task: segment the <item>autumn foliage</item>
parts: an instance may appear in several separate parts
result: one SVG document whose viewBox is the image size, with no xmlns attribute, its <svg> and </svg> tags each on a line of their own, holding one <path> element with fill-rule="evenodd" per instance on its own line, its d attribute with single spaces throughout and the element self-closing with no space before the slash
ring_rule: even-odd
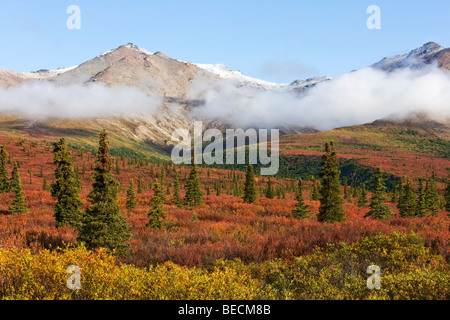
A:
<svg viewBox="0 0 450 320">
<path fill-rule="evenodd" d="M 295 209 L 299 202 L 297 180 L 271 178 L 271 185 L 275 192 L 273 200 L 265 197 L 268 178 L 255 177 L 253 191 L 257 197 L 253 203 L 243 202 L 246 172 L 196 167 L 203 198 L 193 206 L 182 204 L 188 190 L 198 190 L 197 182 L 189 183 L 192 167 L 152 163 L 139 159 L 111 157 L 108 172 L 117 182 L 117 209 L 128 223 L 132 234 L 127 255 L 118 258 L 101 249 L 92 251 L 77 246 L 78 231 L 68 226 L 56 226 L 54 215 L 55 201 L 44 184 L 54 182 L 56 166 L 53 162 L 52 145 L 48 142 L 4 136 L 0 136 L 0 145 L 4 145 L 7 153 L 6 172 L 12 172 L 13 164 L 17 162 L 28 212 L 12 215 L 9 209 L 15 196 L 13 191 L 0 193 L 0 261 L 3 267 L 0 271 L 0 297 L 12 299 L 270 299 L 295 299 L 342 298 L 360 299 L 426 298 L 449 299 L 448 262 L 450 258 L 450 238 L 448 213 L 441 208 L 433 215 L 422 217 L 401 217 L 396 202 L 384 201 L 392 213 L 388 219 L 378 220 L 366 217 L 371 207 L 359 207 L 351 196 L 343 201 L 344 221 L 336 223 L 318 222 L 320 202 L 310 197 L 319 182 L 302 181 L 302 204 L 308 208 L 308 214 L 299 219 L 295 217 Z M 89 194 L 96 171 L 96 155 L 71 149 L 75 170 L 82 185 L 80 193 L 84 211 L 91 206 Z M 385 291 L 368 293 L 363 281 L 367 276 L 360 269 L 353 279 L 345 278 L 351 268 L 367 268 L 366 263 L 378 262 L 392 271 L 386 276 Z M 168 214 L 159 228 L 149 228 L 151 206 L 157 179 L 161 182 L 160 193 L 164 193 L 162 207 L 158 202 L 158 209 Z M 72 293 L 65 287 L 66 269 L 72 263 L 81 267 L 86 282 L 81 291 Z M 138 184 L 133 206 L 127 206 L 127 192 L 131 179 Z M 414 292 L 406 286 L 402 286 L 403 280 L 419 282 L 422 291 Z M 440 181 L 436 186 L 443 198 L 446 185 Z M 180 284 L 175 288 L 167 285 L 169 280 Z M 346 261 L 356 261 L 354 265 L 338 265 Z M 386 255 L 380 249 L 393 247 Z M 422 270 L 427 277 L 420 277 L 417 270 Z M 315 274 L 322 267 L 323 275 Z"/>
</svg>

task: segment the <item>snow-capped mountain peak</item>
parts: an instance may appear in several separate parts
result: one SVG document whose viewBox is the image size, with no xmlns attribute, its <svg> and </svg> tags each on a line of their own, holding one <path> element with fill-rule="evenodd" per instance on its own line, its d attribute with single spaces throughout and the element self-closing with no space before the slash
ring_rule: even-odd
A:
<svg viewBox="0 0 450 320">
<path fill-rule="evenodd" d="M 390 57 L 386 57 L 371 66 L 371 67 L 382 70 L 387 71 L 392 71 L 396 69 L 409 67 L 416 68 L 420 67 L 427 63 L 431 63 L 436 56 L 445 49 L 441 46 L 434 42 L 428 42 L 422 46 L 407 53 Z"/>
<path fill-rule="evenodd" d="M 274 89 L 286 87 L 290 84 L 284 83 L 274 83 L 246 76 L 242 72 L 238 71 L 233 71 L 223 64 L 193 64 L 197 67 L 213 74 L 218 75 L 222 79 L 232 81 L 236 83 L 240 86 L 250 86 L 257 87 L 265 89 Z"/>
</svg>

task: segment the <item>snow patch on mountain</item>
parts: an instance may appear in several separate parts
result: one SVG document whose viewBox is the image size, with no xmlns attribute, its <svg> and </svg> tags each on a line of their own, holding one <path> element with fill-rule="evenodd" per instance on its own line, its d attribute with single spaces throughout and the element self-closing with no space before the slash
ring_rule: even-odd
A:
<svg viewBox="0 0 450 320">
<path fill-rule="evenodd" d="M 420 47 L 413 50 L 406 54 L 403 54 L 390 57 L 386 57 L 371 66 L 373 68 L 388 71 L 410 67 L 413 68 L 418 68 L 422 66 L 426 63 L 429 63 L 431 58 L 435 56 L 440 52 L 444 50 L 444 48 L 434 42 L 429 42 Z"/>
<path fill-rule="evenodd" d="M 243 86 L 258 87 L 264 89 L 278 89 L 285 88 L 289 86 L 289 84 L 279 83 L 274 83 L 246 76 L 242 72 L 238 71 L 232 71 L 226 66 L 222 64 L 194 64 L 195 66 L 208 72 L 218 75 L 222 79 L 231 81 L 235 83 L 239 86 Z"/>
<path fill-rule="evenodd" d="M 42 70 L 30 72 L 8 71 L 10 74 L 20 78 L 32 80 L 42 80 L 51 78 L 62 74 L 72 70 L 78 67 L 78 65 L 76 66 L 61 68 L 56 69 L 58 70 Z"/>
</svg>

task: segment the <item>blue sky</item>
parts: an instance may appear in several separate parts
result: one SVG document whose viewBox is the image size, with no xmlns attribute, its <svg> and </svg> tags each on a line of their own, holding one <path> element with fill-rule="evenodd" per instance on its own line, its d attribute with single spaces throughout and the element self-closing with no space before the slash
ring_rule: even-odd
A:
<svg viewBox="0 0 450 320">
<path fill-rule="evenodd" d="M 380 1 L 376 0 L 318 0 L 314 1 L 288 0 L 166 0 L 162 1 L 116 0 L 43 0 L 2 0 L 0 7 L 0 35 L 2 46 L 0 53 L 0 69 L 24 71 L 65 67 L 79 64 L 115 47 L 131 42 L 152 52 L 160 51 L 176 59 L 199 63 L 222 63 L 247 75 L 275 82 L 289 82 L 295 79 L 304 79 L 312 76 L 337 75 L 372 64 L 385 56 L 407 52 L 429 41 L 433 41 L 450 48 L 450 0 L 411 1 L 397 0 Z M 66 27 L 67 7 L 73 4 L 81 7 L 81 30 L 70 30 Z M 381 8 L 381 30 L 370 30 L 366 27 L 367 7 L 374 4 Z"/>
</svg>

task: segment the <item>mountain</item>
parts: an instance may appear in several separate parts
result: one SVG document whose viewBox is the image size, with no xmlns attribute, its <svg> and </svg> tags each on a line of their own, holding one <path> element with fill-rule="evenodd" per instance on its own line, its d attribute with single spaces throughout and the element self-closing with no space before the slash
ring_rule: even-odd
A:
<svg viewBox="0 0 450 320">
<path fill-rule="evenodd" d="M 121 116 L 99 116 L 86 119 L 67 119 L 53 118 L 39 121 L 30 117 L 14 114 L 0 114 L 0 132 L 7 134 L 14 132 L 50 140 L 60 136 L 66 136 L 73 147 L 84 149 L 94 149 L 99 129 L 106 128 L 111 134 L 112 147 L 119 153 L 141 157 L 166 157 L 172 145 L 171 136 L 173 131 L 180 128 L 191 128 L 194 119 L 202 120 L 206 128 L 228 129 L 232 124 L 213 118 L 205 118 L 193 117 L 191 110 L 204 104 L 203 95 L 193 95 L 190 89 L 193 84 L 200 80 L 208 84 L 225 83 L 237 88 L 248 88 L 252 90 L 280 92 L 295 92 L 300 99 L 310 89 L 326 81 L 333 81 L 333 77 L 316 77 L 303 80 L 296 80 L 290 83 L 273 83 L 246 76 L 239 71 L 232 71 L 224 65 L 191 63 L 173 59 L 160 52 L 152 53 L 130 43 L 104 53 L 79 65 L 55 70 L 41 70 L 33 72 L 21 72 L 0 70 L 0 87 L 9 88 L 25 83 L 51 83 L 58 87 L 70 85 L 87 86 L 101 83 L 110 88 L 127 87 L 136 89 L 150 96 L 160 97 L 162 103 L 156 112 L 127 112 Z M 450 51 L 433 42 L 430 42 L 406 54 L 383 59 L 371 66 L 388 72 L 401 68 L 411 67 L 415 68 L 435 62 L 442 70 L 450 70 Z M 313 133 L 319 131 L 313 127 L 285 126 L 279 124 L 282 134 Z"/>
<path fill-rule="evenodd" d="M 8 116 L 8 121 L 3 121 L 3 125 L 11 123 L 11 116 L 15 123 L 15 127 L 30 135 L 51 135 L 76 133 L 71 137 L 75 140 L 81 140 L 90 145 L 86 139 L 95 141 L 96 132 L 101 128 L 106 128 L 113 136 L 112 140 L 121 144 L 126 141 L 125 145 L 134 144 L 133 149 L 140 149 L 145 156 L 170 146 L 170 138 L 173 131 L 179 128 L 191 127 L 192 123 L 189 110 L 199 102 L 186 100 L 187 93 L 191 82 L 195 80 L 201 69 L 193 64 L 172 59 L 160 52 L 154 54 L 132 45 L 128 44 L 100 55 L 91 60 L 74 67 L 52 71 L 41 71 L 26 73 L 4 71 L 0 73 L 0 86 L 9 87 L 30 81 L 51 82 L 58 86 L 71 85 L 87 85 L 95 83 L 103 83 L 112 88 L 125 86 L 138 89 L 148 95 L 162 98 L 163 102 L 158 112 L 154 113 L 146 112 L 135 114 L 130 113 L 119 118 L 110 116 L 99 117 L 91 119 L 48 119 L 44 121 L 37 121 L 12 115 Z M 216 75 L 210 74 L 210 81 L 216 80 Z M 83 132 L 84 139 L 80 139 L 80 135 L 76 132 Z M 177 103 L 175 108 L 173 102 Z"/>
<path fill-rule="evenodd" d="M 87 149 L 94 143 L 96 132 L 101 128 L 105 128 L 112 133 L 112 143 L 131 145 L 129 149 L 135 149 L 136 144 L 145 156 L 158 155 L 160 151 L 172 147 L 171 136 L 173 131 L 180 128 L 191 128 L 194 119 L 191 115 L 192 109 L 203 103 L 201 97 L 192 99 L 189 92 L 191 84 L 201 77 L 201 81 L 212 84 L 222 81 L 237 87 L 255 88 L 261 90 L 288 90 L 292 87 L 288 84 L 276 84 L 246 76 L 237 71 L 231 71 L 225 65 L 196 64 L 173 59 L 160 52 L 152 53 L 130 43 L 104 53 L 77 66 L 55 70 L 42 70 L 31 72 L 0 71 L 0 87 L 8 88 L 28 82 L 49 82 L 57 86 L 76 85 L 83 86 L 102 83 L 111 88 L 124 86 L 137 89 L 150 96 L 160 97 L 163 101 L 157 112 L 128 113 L 120 117 L 105 116 L 88 119 L 61 119 L 55 118 L 38 121 L 32 118 L 18 115 L 3 115 L 0 122 L 4 131 L 17 129 L 30 136 L 63 135 L 73 138 L 73 143 L 82 141 Z M 226 128 L 232 125 L 212 119 L 201 118 L 206 128 Z M 280 129 L 285 133 L 313 132 L 318 130 L 308 127 L 290 127 Z M 317 80 L 309 80 L 291 86 L 296 89 L 306 87 Z"/>
<path fill-rule="evenodd" d="M 446 49 L 434 42 L 429 42 L 418 48 L 413 50 L 406 54 L 398 55 L 391 57 L 386 57 L 371 66 L 374 68 L 379 69 L 389 72 L 399 69 L 408 67 L 415 68 L 419 68 L 428 64 L 436 63 L 438 67 L 444 70 L 450 70 L 450 49 Z"/>
</svg>

